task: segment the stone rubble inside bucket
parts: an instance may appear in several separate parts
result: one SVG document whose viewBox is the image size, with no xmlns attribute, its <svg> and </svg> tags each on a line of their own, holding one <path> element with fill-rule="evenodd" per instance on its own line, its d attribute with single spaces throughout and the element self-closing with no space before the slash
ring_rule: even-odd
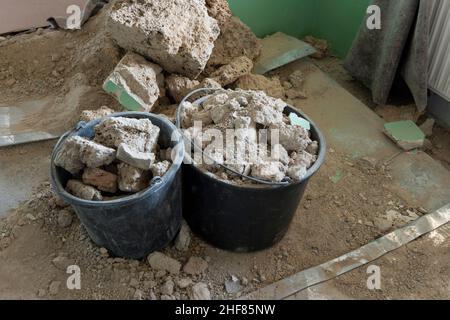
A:
<svg viewBox="0 0 450 320">
<path fill-rule="evenodd" d="M 299 181 L 305 177 L 309 168 L 317 161 L 318 147 L 318 142 L 311 139 L 310 131 L 300 124 L 293 122 L 283 112 L 287 104 L 280 99 L 272 98 L 261 91 L 245 90 L 237 90 L 223 90 L 208 97 L 200 106 L 185 101 L 182 107 L 182 127 L 186 137 L 202 148 L 204 155 L 199 162 L 193 147 L 191 155 L 195 161 L 195 165 L 214 177 L 231 183 L 244 184 L 253 182 L 225 169 L 217 164 L 224 164 L 239 173 L 270 182 Z"/>
<path fill-rule="evenodd" d="M 170 156 L 171 149 L 161 149 L 158 143 L 160 128 L 156 126 L 148 119 L 139 119 L 120 117 L 105 118 L 105 119 L 94 127 L 95 135 L 92 140 L 79 136 L 70 136 L 64 141 L 55 157 L 55 165 L 64 169 L 72 175 L 66 186 L 66 190 L 76 197 L 87 200 L 102 201 L 112 200 L 142 191 L 148 187 L 152 178 L 158 176 L 162 177 L 169 169 L 172 164 Z"/>
</svg>

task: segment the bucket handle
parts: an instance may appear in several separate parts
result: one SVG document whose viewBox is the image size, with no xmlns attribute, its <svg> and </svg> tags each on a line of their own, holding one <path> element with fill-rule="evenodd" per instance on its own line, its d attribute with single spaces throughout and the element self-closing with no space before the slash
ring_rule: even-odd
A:
<svg viewBox="0 0 450 320">
<path fill-rule="evenodd" d="M 253 181 L 261 184 L 279 186 L 284 186 L 289 184 L 289 181 L 277 182 L 270 181 L 249 176 L 241 173 L 223 164 L 219 163 L 214 159 L 207 154 L 205 154 L 202 148 L 197 145 L 185 135 L 181 127 L 181 116 L 182 108 L 184 108 L 184 103 L 191 97 L 195 94 L 199 93 L 210 92 L 214 93 L 218 91 L 227 91 L 223 89 L 209 88 L 201 88 L 195 90 L 191 92 L 183 98 L 179 105 L 177 109 L 176 118 L 176 125 L 181 134 L 194 148 L 195 149 L 201 152 L 202 156 L 205 156 L 215 164 L 221 167 L 227 171 L 229 171 L 245 179 Z M 192 162 L 194 160 L 191 158 Z"/>
</svg>

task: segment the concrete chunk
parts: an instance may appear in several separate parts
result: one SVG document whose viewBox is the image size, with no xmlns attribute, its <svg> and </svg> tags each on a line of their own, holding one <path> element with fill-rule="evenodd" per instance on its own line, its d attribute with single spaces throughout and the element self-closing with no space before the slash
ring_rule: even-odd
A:
<svg viewBox="0 0 450 320">
<path fill-rule="evenodd" d="M 217 20 L 221 29 L 222 29 L 222 27 L 226 25 L 232 17 L 232 13 L 229 7 L 228 2 L 227 0 L 206 0 L 206 4 L 208 11 L 209 15 Z"/>
<path fill-rule="evenodd" d="M 170 95 L 176 102 L 180 102 L 187 94 L 195 89 L 200 83 L 200 82 L 196 80 L 192 80 L 186 77 L 174 74 L 172 74 L 166 78 L 165 83 L 166 81 L 166 86 Z"/>
<path fill-rule="evenodd" d="M 233 83 L 241 77 L 245 75 L 250 73 L 253 67 L 253 62 L 249 58 L 245 56 L 241 56 L 232 60 L 228 65 L 224 65 L 214 72 L 210 74 L 210 77 L 218 82 L 221 86 L 225 86 Z"/>
<path fill-rule="evenodd" d="M 66 139 L 60 149 L 55 158 L 55 165 L 63 168 L 74 175 L 78 173 L 83 169 L 85 165 L 92 168 L 98 167 L 109 164 L 114 161 L 116 152 L 115 150 L 104 146 L 79 136 L 73 136 Z"/>
<path fill-rule="evenodd" d="M 293 125 L 282 123 L 280 123 L 271 127 L 271 130 L 278 130 L 279 136 L 279 143 L 283 145 L 287 151 L 302 151 L 306 149 L 313 141 L 309 138 L 309 132 L 304 128 L 300 126 Z"/>
<path fill-rule="evenodd" d="M 252 166 L 251 172 L 251 176 L 257 178 L 270 181 L 280 182 L 284 179 L 285 175 L 285 170 L 283 165 L 279 162 L 271 162 L 263 161 Z"/>
<path fill-rule="evenodd" d="M 181 265 L 178 261 L 160 252 L 154 252 L 147 257 L 147 260 L 150 266 L 154 269 L 159 271 L 161 270 L 166 271 L 172 274 L 176 275 L 180 273 Z"/>
<path fill-rule="evenodd" d="M 76 197 L 86 200 L 95 201 L 100 201 L 102 200 L 102 196 L 100 192 L 96 189 L 94 187 L 83 184 L 81 181 L 75 180 L 74 181 L 73 179 L 68 181 L 66 187 L 66 191 L 70 193 Z"/>
<path fill-rule="evenodd" d="M 120 163 L 118 166 L 118 185 L 120 190 L 126 192 L 131 192 L 135 193 L 141 191 L 149 186 L 150 178 L 149 171 L 145 171 L 141 169 L 134 167 L 124 163 Z"/>
<path fill-rule="evenodd" d="M 97 168 L 87 168 L 83 173 L 82 178 L 84 184 L 96 187 L 100 190 L 111 193 L 117 193 L 117 183 L 118 177 L 114 174 L 104 170 Z"/>
<path fill-rule="evenodd" d="M 170 73 L 177 73 L 192 78 L 197 77 L 203 70 L 213 50 L 214 42 L 219 35 L 220 31 L 217 21 L 209 16 L 204 0 L 145 0 L 139 1 L 119 0 L 112 7 L 107 20 L 107 29 L 112 38 L 123 48 L 136 52 L 157 63 Z"/>
<path fill-rule="evenodd" d="M 115 96 L 118 100 L 126 109 L 134 111 L 151 111 L 156 102 L 160 96 L 160 82 L 164 83 L 162 72 L 162 68 L 155 64 L 149 62 L 144 58 L 134 53 L 128 52 L 105 81 L 103 87 L 105 91 Z"/>
<path fill-rule="evenodd" d="M 154 177 L 158 176 L 161 177 L 168 171 L 171 165 L 172 164 L 168 161 L 167 160 L 160 162 L 156 163 L 151 166 L 151 170 L 153 174 Z"/>
<path fill-rule="evenodd" d="M 152 152 L 155 150 L 159 136 L 160 128 L 152 124 L 152 122 L 148 119 L 139 119 L 119 117 L 105 119 L 102 123 L 101 123 L 95 127 L 95 135 L 94 140 L 99 143 L 112 148 L 118 148 L 120 144 L 124 143 L 136 150 L 140 152 Z"/>
<path fill-rule="evenodd" d="M 154 162 L 156 157 L 154 153 L 148 152 L 140 152 L 135 150 L 126 144 L 123 143 L 119 145 L 117 152 L 117 159 L 130 165 L 144 170 L 149 170 L 151 166 Z"/>
<path fill-rule="evenodd" d="M 56 155 L 54 161 L 55 165 L 61 167 L 67 171 L 74 175 L 80 172 L 84 167 L 84 165 L 80 158 L 80 143 L 79 141 L 80 137 L 74 136 L 66 139 L 62 145 L 60 149 Z"/>
<path fill-rule="evenodd" d="M 220 35 L 215 43 L 213 52 L 209 61 L 208 62 L 208 67 L 215 67 L 229 64 L 234 59 L 244 55 L 253 61 L 260 55 L 262 47 L 260 41 L 252 31 L 237 17 L 232 17 L 222 26 Z"/>
<path fill-rule="evenodd" d="M 97 143 L 93 141 L 88 140 L 84 138 L 81 138 L 80 152 L 80 156 L 81 160 L 87 167 L 92 168 L 97 168 L 102 166 L 111 164 L 115 160 L 116 152 L 113 148 L 109 148 Z"/>
</svg>

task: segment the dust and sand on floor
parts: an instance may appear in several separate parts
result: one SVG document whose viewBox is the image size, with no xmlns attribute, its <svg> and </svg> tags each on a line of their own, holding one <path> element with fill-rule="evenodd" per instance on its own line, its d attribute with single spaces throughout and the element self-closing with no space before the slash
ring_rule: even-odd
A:
<svg viewBox="0 0 450 320">
<path fill-rule="evenodd" d="M 136 298 L 137 291 L 144 298 L 160 298 L 162 285 L 170 278 L 176 282 L 182 278 L 189 277 L 193 283 L 203 282 L 209 285 L 214 299 L 235 298 L 305 269 L 319 264 L 355 249 L 404 224 L 408 219 L 408 209 L 420 215 L 419 211 L 409 207 L 387 189 L 390 180 L 388 169 L 382 166 L 375 166 L 368 160 L 353 161 L 335 152 L 330 152 L 324 166 L 311 181 L 286 237 L 278 244 L 267 250 L 255 253 L 232 253 L 216 249 L 194 236 L 188 251 L 180 252 L 170 246 L 163 252 L 184 264 L 193 256 L 200 257 L 207 261 L 208 267 L 204 273 L 197 275 L 182 274 L 174 276 L 152 270 L 146 260 L 136 261 L 107 257 L 90 239 L 71 209 L 58 206 L 48 183 L 43 184 L 30 200 L 23 203 L 15 213 L 2 220 L 0 226 L 0 284 L 0 298 L 84 298 L 99 299 Z M 65 284 L 68 276 L 65 270 L 58 269 L 52 262 L 57 256 L 64 256 L 82 269 L 82 290 L 67 290 Z M 233 275 L 248 283 L 239 294 L 227 295 L 223 284 Z M 70 211 L 73 221 L 69 227 L 62 227 L 58 220 L 61 210 Z M 176 288 L 172 297 L 180 299 L 189 298 L 189 289 Z M 385 224 L 387 210 L 396 210 L 399 214 L 398 219 Z M 58 290 L 54 291 L 55 281 L 58 285 Z"/>
</svg>

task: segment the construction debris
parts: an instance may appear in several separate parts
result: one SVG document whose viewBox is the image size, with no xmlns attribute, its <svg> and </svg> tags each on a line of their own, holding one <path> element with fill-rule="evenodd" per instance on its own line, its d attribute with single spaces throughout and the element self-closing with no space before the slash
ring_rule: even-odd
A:
<svg viewBox="0 0 450 320">
<path fill-rule="evenodd" d="M 191 299 L 196 300 L 211 300 L 211 295 L 207 284 L 201 282 L 192 286 L 191 295 Z"/>
<path fill-rule="evenodd" d="M 77 197 L 81 199 L 93 201 L 100 201 L 103 199 L 102 194 L 98 190 L 93 187 L 86 185 L 81 182 L 77 180 L 69 180 L 67 183 L 66 188 L 67 192 L 68 192 Z"/>
<path fill-rule="evenodd" d="M 209 16 L 213 17 L 217 20 L 221 29 L 227 24 L 232 17 L 232 13 L 229 7 L 228 2 L 227 0 L 206 0 L 206 4 Z"/>
<path fill-rule="evenodd" d="M 248 74 L 239 78 L 235 84 L 235 87 L 245 90 L 260 90 L 265 92 L 269 96 L 281 99 L 285 99 L 285 91 L 280 81 L 277 77 L 269 78 L 262 75 Z"/>
<path fill-rule="evenodd" d="M 423 146 L 426 136 L 414 122 L 409 120 L 404 121 L 400 121 L 387 123 L 384 126 L 384 131 L 386 135 L 390 138 L 399 146 L 405 151 L 409 151 Z"/>
<path fill-rule="evenodd" d="M 67 191 L 80 198 L 87 200 L 112 200 L 122 195 L 118 191 L 126 193 L 135 193 L 148 188 L 152 177 L 162 176 L 168 171 L 172 164 L 170 160 L 159 160 L 157 155 L 165 153 L 160 151 L 158 143 L 160 129 L 151 123 L 150 119 L 138 119 L 118 117 L 105 119 L 94 127 L 95 134 L 94 138 L 95 142 L 79 136 L 72 136 L 65 140 L 55 158 L 55 165 L 64 168 L 76 178 L 82 170 L 81 181 L 75 180 L 70 180 L 66 187 Z M 109 145 L 107 147 L 99 143 Z"/>
<path fill-rule="evenodd" d="M 204 0 L 186 0 L 182 2 L 175 0 L 132 1 L 122 0 L 115 3 L 109 15 L 106 26 L 109 33 L 120 47 L 140 54 L 163 67 L 167 72 L 180 74 L 195 79 L 203 70 L 211 55 L 214 45 L 214 41 L 218 38 L 220 31 L 217 21 L 209 16 Z"/>
<path fill-rule="evenodd" d="M 310 44 L 315 48 L 317 52 L 311 55 L 313 58 L 318 59 L 322 59 L 326 57 L 330 54 L 330 49 L 329 45 L 327 41 L 323 39 L 318 39 L 312 36 L 305 36 L 304 41 Z"/>
<path fill-rule="evenodd" d="M 178 251 L 183 252 L 188 251 L 191 240 L 190 229 L 185 220 L 183 220 L 182 223 L 179 233 L 175 239 L 174 244 L 175 247 Z"/>
<path fill-rule="evenodd" d="M 208 263 L 204 260 L 202 258 L 193 256 L 189 258 L 188 262 L 184 265 L 183 270 L 183 272 L 189 275 L 196 275 L 201 274 L 206 271 L 208 267 Z"/>
<path fill-rule="evenodd" d="M 243 23 L 238 17 L 232 17 L 226 24 L 222 26 L 220 35 L 215 43 L 213 52 L 208 62 L 208 69 L 214 69 L 220 66 L 231 63 L 236 58 L 245 55 L 254 62 L 261 52 L 261 46 L 260 41 L 250 29 L 250 28 Z"/>
<path fill-rule="evenodd" d="M 96 110 L 86 110 L 82 111 L 80 117 L 80 121 L 90 122 L 90 121 L 108 116 L 116 112 L 116 111 L 106 106 L 103 106 Z"/>
<path fill-rule="evenodd" d="M 234 83 L 238 79 L 243 76 L 250 73 L 253 67 L 253 62 L 249 58 L 245 56 L 241 56 L 232 60 L 228 65 L 223 66 L 211 74 L 210 77 L 218 82 L 221 86 L 226 87 L 224 86 Z"/>
<path fill-rule="evenodd" d="M 103 87 L 105 91 L 115 96 L 124 108 L 133 111 L 151 111 L 157 100 L 161 96 L 164 89 L 164 77 L 162 73 L 162 68 L 155 64 L 149 62 L 139 55 L 129 52 L 123 58 L 105 81 Z"/>
<path fill-rule="evenodd" d="M 183 125 L 188 124 L 184 129 L 185 135 L 202 147 L 205 155 L 202 163 L 196 163 L 200 168 L 212 174 L 219 179 L 234 183 L 243 183 L 241 178 L 225 170 L 216 164 L 225 164 L 240 173 L 268 181 L 281 182 L 289 178 L 295 181 L 301 180 L 317 159 L 318 143 L 311 139 L 309 130 L 300 125 L 292 124 L 288 116 L 283 114 L 286 104 L 281 100 L 270 97 L 261 91 L 224 90 L 210 96 L 200 107 L 187 103 L 183 107 Z M 211 128 L 224 133 L 230 129 L 234 129 L 234 136 L 236 149 L 232 146 L 218 145 L 215 133 L 210 132 Z M 196 116 L 206 120 L 200 131 L 192 125 Z M 267 135 L 267 146 L 261 138 L 262 133 Z M 270 129 L 266 131 L 259 131 L 257 127 Z M 210 164 L 213 158 L 215 163 Z M 214 135 L 214 141 L 210 140 Z"/>
<path fill-rule="evenodd" d="M 181 265 L 178 261 L 172 258 L 167 256 L 160 252 L 154 252 L 148 256 L 147 260 L 151 267 L 156 270 L 165 271 L 170 273 L 174 275 L 178 275 L 180 273 Z"/>
<path fill-rule="evenodd" d="M 176 74 L 172 74 L 165 79 L 168 92 L 173 99 L 177 102 L 180 102 L 189 92 L 193 91 L 196 87 L 200 85 L 200 82 L 196 80 L 192 80 L 186 77 Z"/>
<path fill-rule="evenodd" d="M 118 179 L 117 175 L 101 169 L 97 168 L 86 168 L 83 173 L 82 180 L 84 184 L 93 186 L 100 190 L 100 191 L 104 191 L 110 193 L 117 193 L 117 183 Z"/>
<path fill-rule="evenodd" d="M 76 174 L 83 169 L 84 165 L 90 168 L 95 168 L 110 164 L 115 158 L 116 151 L 114 149 L 106 147 L 82 137 L 77 136 L 73 136 L 68 138 L 62 147 L 61 151 L 55 156 L 55 165 L 62 167 L 71 173 Z"/>
</svg>

